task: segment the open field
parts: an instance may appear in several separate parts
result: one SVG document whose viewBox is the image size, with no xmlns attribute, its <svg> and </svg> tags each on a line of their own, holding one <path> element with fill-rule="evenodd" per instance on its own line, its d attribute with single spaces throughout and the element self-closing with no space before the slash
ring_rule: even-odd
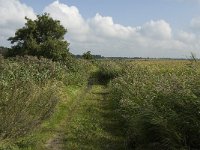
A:
<svg viewBox="0 0 200 150">
<path fill-rule="evenodd" d="M 51 0 L 34 1 L 26 0 L 0 0 L 0 126 L 0 150 L 200 150 L 200 13 L 200 0 L 159 0 L 155 1 L 141 0 L 128 0 L 124 1 L 109 0 L 99 1 L 89 0 L 85 1 Z"/>
<path fill-rule="evenodd" d="M 26 58 L 0 59 L 0 90 L 0 150 L 30 149 L 34 150 L 39 149 L 53 149 L 57 150 L 62 149 L 130 149 L 143 150 L 160 149 L 195 150 L 200 149 L 200 64 L 198 61 L 181 60 L 152 60 L 148 61 L 144 60 L 94 60 L 92 61 L 78 60 L 72 63 L 63 64 L 58 62 L 53 62 L 47 59 L 39 59 L 32 57 Z"/>
</svg>

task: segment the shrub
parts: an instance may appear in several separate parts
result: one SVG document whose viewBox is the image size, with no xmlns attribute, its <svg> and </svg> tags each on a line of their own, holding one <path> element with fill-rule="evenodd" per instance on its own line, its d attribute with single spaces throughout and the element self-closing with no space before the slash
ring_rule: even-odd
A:
<svg viewBox="0 0 200 150">
<path fill-rule="evenodd" d="M 44 87 L 38 86 L 31 82 L 23 81 L 14 81 L 14 82 L 7 84 L 8 85 L 0 83 L 1 94 L 0 92 L 0 122 L 1 122 L 0 127 L 0 139 L 13 138 L 14 138 L 25 135 L 35 128 L 36 127 L 43 121 L 49 117 L 53 112 L 58 100 L 58 95 L 56 94 L 58 89 L 57 85 L 53 83 L 46 84 Z"/>
<path fill-rule="evenodd" d="M 105 60 L 101 62 L 99 61 L 97 65 L 98 65 L 98 69 L 99 69 L 96 73 L 96 77 L 100 83 L 106 84 L 111 80 L 115 78 L 120 75 L 120 74 L 122 71 L 121 66 L 118 64 L 112 61 L 105 61 Z"/>
</svg>

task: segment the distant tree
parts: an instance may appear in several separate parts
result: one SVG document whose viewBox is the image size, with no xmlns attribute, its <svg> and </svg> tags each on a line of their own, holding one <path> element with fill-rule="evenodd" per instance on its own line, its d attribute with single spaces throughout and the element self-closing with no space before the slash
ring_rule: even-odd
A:
<svg viewBox="0 0 200 150">
<path fill-rule="evenodd" d="M 93 59 L 93 54 L 92 56 L 91 51 L 87 51 L 86 53 L 83 53 L 82 58 L 89 60 Z"/>
<path fill-rule="evenodd" d="M 38 15 L 36 20 L 32 20 L 26 17 L 26 21 L 25 26 L 20 29 L 17 30 L 14 37 L 11 37 L 8 39 L 13 45 L 11 49 L 8 54 L 10 56 L 14 56 L 19 55 L 23 56 L 26 55 L 41 56 L 55 60 L 65 60 L 70 55 L 68 46 L 70 46 L 68 42 L 64 40 L 64 36 L 67 32 L 67 28 L 66 30 L 60 23 L 60 21 L 56 20 L 55 20 L 48 15 L 50 14 L 45 13 L 42 15 Z"/>
</svg>

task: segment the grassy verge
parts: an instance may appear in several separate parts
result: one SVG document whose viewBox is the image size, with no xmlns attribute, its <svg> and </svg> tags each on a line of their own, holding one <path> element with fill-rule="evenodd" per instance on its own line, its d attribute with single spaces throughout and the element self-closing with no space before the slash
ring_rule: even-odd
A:
<svg viewBox="0 0 200 150">
<path fill-rule="evenodd" d="M 64 123 L 66 117 L 71 110 L 72 105 L 74 101 L 82 91 L 83 89 L 82 87 L 74 86 L 70 86 L 66 87 L 63 87 L 59 92 L 60 99 L 51 118 L 50 118 L 41 124 L 39 128 L 32 131 L 29 135 L 22 138 L 6 141 L 1 141 L 0 146 L 0 150 L 9 149 L 17 150 L 18 149 L 26 150 L 27 149 L 32 150 L 36 150 L 40 149 L 41 150 L 46 149 L 46 141 L 54 136 Z"/>
</svg>

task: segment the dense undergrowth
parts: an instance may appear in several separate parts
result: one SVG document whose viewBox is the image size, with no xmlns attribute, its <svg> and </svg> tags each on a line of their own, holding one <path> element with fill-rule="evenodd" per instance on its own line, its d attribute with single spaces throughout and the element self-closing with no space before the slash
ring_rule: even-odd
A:
<svg viewBox="0 0 200 150">
<path fill-rule="evenodd" d="M 125 143 L 127 149 L 146 150 L 156 149 L 161 150 L 175 149 L 180 150 L 195 150 L 200 149 L 200 65 L 198 61 L 193 62 L 181 61 L 132 61 L 122 60 L 118 61 L 106 60 L 90 61 L 70 59 L 68 62 L 56 62 L 43 58 L 39 59 L 34 57 L 20 57 L 5 59 L 0 56 L 0 145 L 0 149 L 10 148 L 15 147 L 30 147 L 32 141 L 32 147 L 36 146 L 38 141 L 44 133 L 32 136 L 28 136 L 42 126 L 45 133 L 47 129 L 52 132 L 71 110 L 70 105 L 73 101 L 68 95 L 71 93 L 75 98 L 82 88 L 76 88 L 76 86 L 80 87 L 84 87 L 91 78 L 93 84 L 104 84 L 108 86 L 109 92 L 107 99 L 112 103 L 112 109 L 117 115 L 125 135 Z M 51 133 L 46 133 L 46 139 L 48 139 Z M 44 122 L 48 119 L 52 121 Z"/>
<path fill-rule="evenodd" d="M 181 149 L 186 150 L 191 149 L 195 150 L 200 149 L 200 66 L 198 62 L 194 63 L 174 61 L 158 61 L 154 62 L 143 62 L 127 63 L 122 65 L 124 73 L 119 76 L 110 82 L 110 98 L 115 104 L 117 110 L 123 118 L 125 122 L 124 128 L 127 130 L 126 135 L 128 148 L 141 150 L 148 149 L 175 149 L 179 150 Z"/>
<path fill-rule="evenodd" d="M 86 85 L 92 65 L 88 62 L 83 60 L 76 60 L 72 59 L 67 62 L 56 62 L 43 58 L 39 59 L 35 57 L 28 57 L 20 57 L 5 59 L 2 57 L 0 57 L 0 141 L 5 141 L 19 138 L 27 135 L 33 131 L 39 126 L 54 113 L 55 108 L 58 103 L 62 98 L 62 92 L 64 87 L 73 85 L 78 86 Z"/>
<path fill-rule="evenodd" d="M 122 66 L 120 61 L 118 62 L 117 62 L 110 60 L 102 60 L 104 61 L 100 60 L 102 61 L 96 61 L 96 65 L 98 69 L 95 73 L 94 76 L 98 81 L 98 83 L 103 84 L 108 84 L 111 80 L 115 78 L 121 74 L 122 74 L 123 70 L 121 66 Z"/>
</svg>

